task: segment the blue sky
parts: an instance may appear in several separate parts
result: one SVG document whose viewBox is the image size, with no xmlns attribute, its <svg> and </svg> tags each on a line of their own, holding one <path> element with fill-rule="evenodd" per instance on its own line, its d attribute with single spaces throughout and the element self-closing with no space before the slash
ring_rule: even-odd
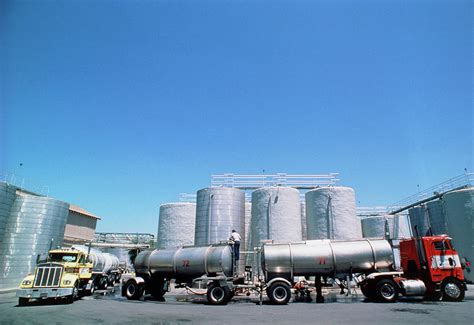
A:
<svg viewBox="0 0 474 325">
<path fill-rule="evenodd" d="M 0 173 L 15 173 L 30 189 L 48 185 L 50 196 L 80 205 L 103 218 L 98 227 L 99 231 L 156 232 L 159 204 L 177 200 L 180 192 L 192 193 L 210 184 L 210 174 L 223 172 L 246 173 L 319 173 L 340 172 L 341 185 L 353 186 L 361 206 L 387 205 L 416 192 L 417 186 L 428 187 L 473 168 L 473 110 L 472 3 L 468 1 L 65 1 L 1 1 L 0 9 Z"/>
</svg>

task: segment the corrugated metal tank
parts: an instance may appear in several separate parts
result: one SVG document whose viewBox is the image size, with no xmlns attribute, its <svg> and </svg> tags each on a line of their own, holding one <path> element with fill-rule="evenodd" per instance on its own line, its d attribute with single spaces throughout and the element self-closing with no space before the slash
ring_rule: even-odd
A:
<svg viewBox="0 0 474 325">
<path fill-rule="evenodd" d="M 362 238 L 361 224 L 356 214 L 356 203 L 354 189 L 347 187 L 322 187 L 307 192 L 305 196 L 306 204 L 307 236 L 308 240 L 317 239 L 357 240 Z"/>
<path fill-rule="evenodd" d="M 11 210 L 10 216 L 7 224 L 4 239 L 4 245 L 0 255 L 0 288 L 12 288 L 17 287 L 22 278 L 28 273 L 33 271 L 36 261 L 38 255 L 46 256 L 51 244 L 51 239 L 53 239 L 53 247 L 62 245 L 64 234 L 65 225 L 67 220 L 69 209 L 69 204 L 52 198 L 22 194 L 17 196 Z"/>
<path fill-rule="evenodd" d="M 204 245 L 213 244 L 228 240 L 233 228 L 244 238 L 245 222 L 245 195 L 241 190 L 233 188 L 206 188 L 198 191 L 197 196 L 195 234 L 195 245 Z M 245 243 L 241 243 L 241 247 L 245 247 Z"/>
<path fill-rule="evenodd" d="M 245 220 L 244 225 L 245 223 L 244 230 L 245 228 L 244 235 L 245 246 L 244 249 L 247 250 L 248 250 L 248 246 L 251 228 L 250 226 L 251 224 L 251 210 L 252 206 L 251 202 L 245 202 Z"/>
<path fill-rule="evenodd" d="M 301 209 L 301 218 L 302 236 L 302 240 L 307 240 L 307 230 L 306 211 L 306 205 L 305 201 L 300 201 Z"/>
<path fill-rule="evenodd" d="M 408 210 L 411 229 L 413 235 L 416 236 L 415 226 L 416 228 L 417 226 L 418 234 L 418 235 L 423 236 L 424 236 L 428 233 L 429 227 L 429 223 L 428 214 L 426 208 L 426 206 L 418 206 Z"/>
<path fill-rule="evenodd" d="M 4 241 L 4 237 L 5 231 L 10 214 L 14 201 L 16 197 L 16 187 L 12 186 L 5 182 L 0 182 L 0 253 L 3 246 Z"/>
<path fill-rule="evenodd" d="M 412 238 L 410 224 L 408 215 L 404 214 L 398 214 L 394 216 L 394 238 L 399 239 L 408 238 Z"/>
<path fill-rule="evenodd" d="M 179 203 L 168 203 L 160 206 L 159 220 L 157 244 L 159 249 L 179 247 L 189 245 L 194 245 L 195 226 L 196 214 L 196 203 L 181 202 Z"/>
<path fill-rule="evenodd" d="M 474 270 L 472 264 L 474 261 L 474 222 L 474 188 L 469 188 L 448 193 L 443 196 L 444 205 L 447 218 L 448 232 L 449 236 L 453 238 L 453 243 L 456 250 L 457 250 L 462 262 L 467 261 L 471 262 L 471 267 L 464 269 L 464 275 L 467 281 L 474 282 Z"/>
<path fill-rule="evenodd" d="M 445 213 L 444 210 L 444 205 L 443 200 L 438 200 L 432 201 L 426 204 L 427 209 L 429 218 L 429 223 L 430 223 L 433 234 L 447 234 L 448 232 Z"/>
<path fill-rule="evenodd" d="M 287 187 L 268 187 L 255 190 L 252 194 L 252 219 L 251 228 L 252 230 L 250 248 L 257 247 L 261 241 L 271 239 L 276 241 L 293 242 L 302 240 L 300 198 L 299 191 L 293 188 Z"/>
<path fill-rule="evenodd" d="M 382 216 L 372 216 L 365 218 L 361 219 L 362 233 L 364 238 L 385 238 L 387 231 L 389 238 L 393 238 L 393 234 L 394 216 L 384 215 Z"/>
</svg>

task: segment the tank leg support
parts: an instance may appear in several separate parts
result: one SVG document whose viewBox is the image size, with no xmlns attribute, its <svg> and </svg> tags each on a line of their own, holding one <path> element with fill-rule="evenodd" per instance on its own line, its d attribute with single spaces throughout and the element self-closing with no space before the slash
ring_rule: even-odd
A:
<svg viewBox="0 0 474 325">
<path fill-rule="evenodd" d="M 324 298 L 322 294 L 322 287 L 321 278 L 320 276 L 316 276 L 315 278 L 316 296 L 316 303 L 324 303 Z"/>
</svg>

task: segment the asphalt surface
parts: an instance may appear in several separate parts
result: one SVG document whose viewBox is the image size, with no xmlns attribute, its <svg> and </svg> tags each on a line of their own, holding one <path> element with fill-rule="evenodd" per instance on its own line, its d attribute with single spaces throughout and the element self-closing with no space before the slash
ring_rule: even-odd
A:
<svg viewBox="0 0 474 325">
<path fill-rule="evenodd" d="M 165 296 L 165 301 L 157 301 L 147 297 L 139 301 L 130 301 L 120 296 L 120 287 L 115 287 L 115 293 L 111 290 L 97 293 L 92 297 L 85 297 L 71 304 L 66 304 L 61 301 L 36 301 L 25 307 L 19 307 L 14 293 L 0 294 L 0 324 L 158 324 L 162 325 L 181 324 L 298 324 L 394 324 L 474 324 L 474 286 L 470 285 L 464 301 L 459 303 L 447 302 L 428 302 L 417 299 L 405 299 L 396 303 L 388 304 L 375 303 L 366 301 L 361 294 L 347 297 L 332 291 L 326 297 L 326 303 L 322 304 L 299 302 L 294 302 L 281 306 L 269 305 L 265 299 L 261 306 L 257 296 L 237 295 L 232 302 L 225 306 L 213 306 L 206 303 L 205 296 L 189 295 L 183 290 L 175 290 Z"/>
</svg>

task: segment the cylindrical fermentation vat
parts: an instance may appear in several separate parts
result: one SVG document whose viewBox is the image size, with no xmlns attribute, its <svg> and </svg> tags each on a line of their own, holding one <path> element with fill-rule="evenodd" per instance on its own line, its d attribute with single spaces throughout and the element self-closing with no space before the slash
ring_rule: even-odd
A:
<svg viewBox="0 0 474 325">
<path fill-rule="evenodd" d="M 458 253 L 461 259 L 461 263 L 465 264 L 464 275 L 467 281 L 474 282 L 474 270 L 472 264 L 474 261 L 474 226 L 474 188 L 470 188 L 456 191 L 445 194 L 443 197 L 447 219 L 448 231 L 449 236 L 452 237 L 454 246 Z"/>
<path fill-rule="evenodd" d="M 12 186 L 5 182 L 0 182 L 0 253 L 3 246 L 4 241 L 4 237 L 5 231 L 10 214 L 14 201 L 16 197 L 16 187 Z"/>
<path fill-rule="evenodd" d="M 52 198 L 22 194 L 17 196 L 13 204 L 8 222 L 7 221 L 3 247 L 0 253 L 0 288 L 13 288 L 18 286 L 18 284 L 25 275 L 33 271 L 35 266 L 38 255 L 45 257 L 51 245 L 51 239 L 53 239 L 52 248 L 63 244 L 64 231 L 69 209 L 69 204 Z"/>
<path fill-rule="evenodd" d="M 251 202 L 245 202 L 245 210 L 244 235 L 244 239 L 245 245 L 244 249 L 247 251 L 249 247 L 248 243 L 249 243 L 250 234 L 251 230 L 251 210 L 252 206 Z"/>
<path fill-rule="evenodd" d="M 102 252 L 99 250 L 92 248 L 91 247 L 89 251 L 89 247 L 81 245 L 74 245 L 73 248 L 87 254 L 89 252 L 89 259 L 93 264 L 93 271 L 95 272 L 106 273 L 110 271 L 118 268 L 120 263 L 118 257 L 112 254 Z"/>
<path fill-rule="evenodd" d="M 426 205 L 429 218 L 429 223 L 431 227 L 433 234 L 437 235 L 438 234 L 448 234 L 445 212 L 444 214 L 444 204 L 442 199 L 429 202 Z"/>
<path fill-rule="evenodd" d="M 301 212 L 299 191 L 293 188 L 287 187 L 268 187 L 255 190 L 252 194 L 252 219 L 251 227 L 252 231 L 250 248 L 259 246 L 261 241 L 271 239 L 277 241 L 291 242 L 296 241 L 301 241 Z"/>
<path fill-rule="evenodd" d="M 426 207 L 423 205 L 412 208 L 408 210 L 411 229 L 413 236 L 419 235 L 420 236 L 424 236 L 428 235 L 428 231 L 430 226 L 427 212 Z"/>
<path fill-rule="evenodd" d="M 301 209 L 301 218 L 302 236 L 302 240 L 307 240 L 307 230 L 306 211 L 306 203 L 303 199 L 303 201 L 300 201 Z"/>
<path fill-rule="evenodd" d="M 362 233 L 364 238 L 393 238 L 393 234 L 394 216 L 384 215 L 382 216 L 372 216 L 361 219 Z"/>
<path fill-rule="evenodd" d="M 158 230 L 157 247 L 162 249 L 167 248 L 175 248 L 194 244 L 196 212 L 196 203 L 179 202 L 181 203 L 168 203 L 160 206 L 159 225 Z"/>
<path fill-rule="evenodd" d="M 195 245 L 204 245 L 213 244 L 228 240 L 233 229 L 235 229 L 244 239 L 245 199 L 244 192 L 238 189 L 232 188 L 207 188 L 197 191 L 197 197 L 195 235 Z M 241 242 L 241 246 L 245 248 L 245 243 Z"/>
<path fill-rule="evenodd" d="M 305 242 L 285 244 L 264 244 L 262 251 L 262 268 L 266 275 L 267 281 L 276 277 L 283 277 L 290 280 L 296 276 L 305 276 L 326 275 L 338 278 L 354 273 L 369 273 L 377 271 L 387 271 L 392 269 L 393 265 L 393 257 L 391 245 L 385 240 L 332 241 L 330 240 L 310 240 Z"/>
<path fill-rule="evenodd" d="M 356 214 L 355 194 L 353 188 L 343 187 L 323 187 L 308 191 L 305 195 L 306 205 L 307 239 L 326 239 L 349 240 L 356 240 L 362 238 L 361 224 Z"/>
<path fill-rule="evenodd" d="M 227 276 L 232 276 L 233 265 L 232 260 L 232 252 L 229 245 L 210 245 L 212 246 L 191 247 L 177 248 L 179 249 L 150 250 L 142 252 L 136 257 L 134 265 L 137 275 L 147 277 L 171 278 L 188 281 L 203 275 L 212 276 L 218 274 L 223 274 Z"/>
<path fill-rule="evenodd" d="M 411 230 L 409 222 L 409 218 L 408 215 L 404 214 L 398 214 L 394 216 L 394 229 L 393 231 L 395 240 L 396 239 L 412 238 Z"/>
</svg>

